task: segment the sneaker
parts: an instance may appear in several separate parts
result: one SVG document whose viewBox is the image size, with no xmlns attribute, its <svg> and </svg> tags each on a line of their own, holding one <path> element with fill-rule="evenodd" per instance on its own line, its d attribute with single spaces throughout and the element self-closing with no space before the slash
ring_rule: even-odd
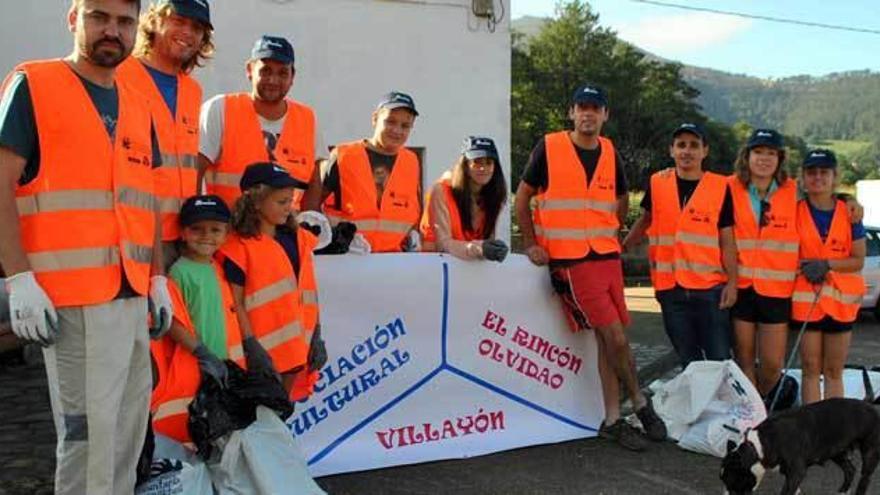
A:
<svg viewBox="0 0 880 495">
<path fill-rule="evenodd" d="M 656 442 L 665 440 L 667 436 L 667 429 L 665 424 L 655 411 L 650 397 L 646 397 L 646 405 L 636 411 L 636 415 L 640 421 L 649 439 Z"/>
<path fill-rule="evenodd" d="M 627 422 L 622 417 L 614 423 L 608 426 L 604 421 L 598 432 L 600 437 L 616 442 L 626 449 L 633 451 L 643 451 L 647 446 L 647 442 L 641 432 Z"/>
</svg>

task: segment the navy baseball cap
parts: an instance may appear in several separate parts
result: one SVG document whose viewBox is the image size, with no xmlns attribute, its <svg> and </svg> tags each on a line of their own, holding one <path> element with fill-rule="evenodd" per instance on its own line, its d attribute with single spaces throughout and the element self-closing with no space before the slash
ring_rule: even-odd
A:
<svg viewBox="0 0 880 495">
<path fill-rule="evenodd" d="M 294 48 L 288 40 L 282 37 L 263 35 L 256 41 L 251 53 L 251 60 L 259 60 L 266 59 L 275 60 L 282 63 L 293 65 L 295 61 L 295 57 Z"/>
<path fill-rule="evenodd" d="M 180 225 L 185 227 L 200 221 L 212 220 L 227 223 L 230 221 L 231 213 L 223 199 L 215 195 L 198 195 L 188 198 L 182 205 L 179 216 L 179 221 Z"/>
<path fill-rule="evenodd" d="M 706 141 L 706 135 L 704 130 L 699 124 L 686 122 L 681 124 L 676 128 L 672 134 L 673 139 L 683 133 L 689 133 L 694 135 L 698 137 L 704 144 Z"/>
<path fill-rule="evenodd" d="M 213 29 L 210 19 L 210 8 L 208 0 L 162 0 L 158 6 L 170 5 L 175 13 L 183 17 L 187 17 L 205 24 L 208 28 Z"/>
<path fill-rule="evenodd" d="M 261 184 L 264 184 L 277 189 L 292 187 L 299 189 L 307 189 L 308 184 L 289 175 L 288 171 L 279 165 L 267 162 L 262 162 L 249 165 L 245 170 L 240 181 L 240 189 L 244 191 Z"/>
<path fill-rule="evenodd" d="M 499 155 L 495 143 L 491 138 L 480 136 L 469 136 L 465 141 L 463 146 L 462 153 L 467 159 L 472 160 L 485 157 L 492 158 L 497 164 L 499 161 Z"/>
<path fill-rule="evenodd" d="M 751 150 L 752 149 L 759 146 L 765 146 L 776 149 L 783 149 L 783 138 L 781 134 L 774 130 L 770 129 L 755 129 L 749 138 L 747 144 L 747 149 Z"/>
<path fill-rule="evenodd" d="M 816 149 L 809 151 L 804 160 L 802 168 L 826 168 L 833 169 L 837 167 L 837 160 L 833 151 L 826 149 Z"/>
<path fill-rule="evenodd" d="M 607 107 L 608 102 L 607 97 L 603 89 L 598 86 L 590 84 L 586 84 L 579 87 L 572 96 L 572 105 L 576 105 L 580 103 L 592 103 L 602 107 Z"/>
<path fill-rule="evenodd" d="M 384 108 L 387 109 L 406 108 L 412 112 L 416 117 L 420 114 L 416 109 L 413 98 L 408 94 L 397 91 L 393 91 L 384 95 L 376 107 L 377 111 Z"/>
</svg>

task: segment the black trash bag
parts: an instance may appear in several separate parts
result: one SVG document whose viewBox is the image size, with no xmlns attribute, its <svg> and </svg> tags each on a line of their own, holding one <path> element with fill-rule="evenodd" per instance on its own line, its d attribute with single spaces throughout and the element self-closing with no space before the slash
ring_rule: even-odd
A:
<svg viewBox="0 0 880 495">
<path fill-rule="evenodd" d="M 772 413 L 790 409 L 797 401 L 799 394 L 799 386 L 796 379 L 788 375 L 783 375 L 767 395 L 763 398 L 768 415 Z M 779 392 L 779 396 L 771 411 L 772 402 L 776 396 L 777 392 L 780 387 L 783 389 Z"/>
<path fill-rule="evenodd" d="M 198 455 L 206 460 L 212 457 L 214 442 L 228 433 L 245 428 L 256 420 L 256 406 L 263 405 L 273 410 L 285 421 L 293 412 L 293 407 L 277 375 L 271 370 L 258 370 L 246 371 L 233 362 L 226 360 L 228 372 L 228 385 L 225 389 L 212 377 L 203 375 L 201 383 L 195 397 L 188 407 L 189 414 L 188 427 L 191 437 L 197 448 Z"/>
<path fill-rule="evenodd" d="M 350 222 L 342 222 L 332 228 L 332 240 L 328 245 L 321 249 L 315 251 L 315 254 L 343 254 L 347 253 L 357 231 L 357 226 Z"/>
<path fill-rule="evenodd" d="M 155 447 L 155 439 L 152 427 L 152 415 L 150 415 L 147 424 L 145 440 L 136 468 L 136 487 L 149 480 L 152 475 L 152 463 Z"/>
</svg>

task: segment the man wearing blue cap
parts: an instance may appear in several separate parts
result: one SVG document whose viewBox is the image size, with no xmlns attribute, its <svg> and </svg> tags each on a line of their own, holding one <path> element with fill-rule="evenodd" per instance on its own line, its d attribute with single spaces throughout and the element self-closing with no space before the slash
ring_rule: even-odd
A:
<svg viewBox="0 0 880 495">
<path fill-rule="evenodd" d="M 421 177 L 419 160 L 416 154 L 405 147 L 418 114 L 412 97 L 404 92 L 393 91 L 383 96 L 372 115 L 373 134 L 370 138 L 336 146 L 321 171 L 323 187 L 322 201 L 326 214 L 334 224 L 343 221 L 354 223 L 358 229 L 357 241 L 369 252 L 393 252 L 419 250 L 418 224 L 421 213 Z"/>
<path fill-rule="evenodd" d="M 658 442 L 666 437 L 666 427 L 640 389 L 631 350 L 624 330 L 630 319 L 625 304 L 618 232 L 628 208 L 628 194 L 622 162 L 611 140 L 601 135 L 602 127 L 609 117 L 607 97 L 601 87 L 589 84 L 576 89 L 568 112 L 575 129 L 547 134 L 533 149 L 516 194 L 515 208 L 528 257 L 536 265 L 549 265 L 554 288 L 560 296 L 571 331 L 594 329 L 598 344 L 599 370 L 605 406 L 605 419 L 599 430 L 600 436 L 613 440 L 629 450 L 643 450 L 647 445 L 642 435 L 621 417 L 619 408 L 620 392 L 618 382 L 622 381 L 649 438 Z M 537 208 L 532 213 L 530 205 L 533 196 L 537 199 Z"/>
<path fill-rule="evenodd" d="M 310 185 L 304 195 L 297 194 L 295 198 L 301 209 L 317 210 L 320 199 L 320 186 L 316 163 L 326 155 L 314 112 L 309 106 L 287 97 L 295 78 L 295 52 L 290 42 L 282 37 L 264 35 L 256 41 L 246 66 L 247 75 L 251 85 L 251 92 L 215 96 L 203 104 L 200 126 L 200 184 L 203 177 L 209 193 L 220 195 L 231 208 L 240 194 L 239 181 L 247 165 L 258 162 L 272 162 L 282 166 L 295 178 Z"/>
<path fill-rule="evenodd" d="M 178 256 L 174 244 L 180 233 L 178 213 L 184 200 L 197 193 L 198 122 L 202 96 L 201 86 L 190 74 L 194 68 L 202 65 L 213 53 L 213 32 L 207 0 L 161 0 L 152 6 L 141 17 L 137 41 L 133 54 L 119 68 L 118 77 L 149 97 L 162 155 L 162 165 L 155 171 L 155 185 L 161 213 L 163 243 L 165 263 L 170 266 Z"/>
</svg>

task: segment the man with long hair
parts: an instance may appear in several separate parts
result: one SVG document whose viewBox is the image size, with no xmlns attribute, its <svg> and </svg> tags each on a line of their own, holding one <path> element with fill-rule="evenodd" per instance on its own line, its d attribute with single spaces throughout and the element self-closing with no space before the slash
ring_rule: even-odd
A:
<svg viewBox="0 0 880 495">
<path fill-rule="evenodd" d="M 629 450 L 644 450 L 646 443 L 642 435 L 620 416 L 619 381 L 623 382 L 637 414 L 650 439 L 658 441 L 666 437 L 666 427 L 640 389 L 631 350 L 624 330 L 630 319 L 625 304 L 618 232 L 628 208 L 628 194 L 622 163 L 611 140 L 599 134 L 609 115 L 606 93 L 599 87 L 587 83 L 574 93 L 569 111 L 574 129 L 547 134 L 534 148 L 516 193 L 515 207 L 527 256 L 536 265 L 549 265 L 554 287 L 561 297 L 566 316 L 573 331 L 594 329 L 598 345 L 599 371 L 605 406 L 605 419 L 599 430 L 600 436 L 613 440 Z M 538 200 L 533 219 L 530 203 L 533 196 Z"/>
<path fill-rule="evenodd" d="M 133 86 L 149 99 L 163 157 L 162 166 L 155 170 L 155 183 L 162 219 L 162 240 L 165 247 L 165 261 L 169 266 L 178 257 L 173 248 L 174 242 L 179 236 L 178 212 L 186 198 L 197 194 L 197 160 L 199 141 L 198 125 L 202 93 L 199 83 L 189 75 L 195 68 L 203 65 L 213 52 L 213 32 L 207 0 L 162 0 L 150 7 L 141 17 L 136 45 L 132 56 L 120 66 L 118 75 L 121 80 Z"/>
<path fill-rule="evenodd" d="M 67 58 L 24 62 L 7 77 L 0 106 L 0 248 L 0 263 L 6 273 L 12 329 L 21 340 L 42 345 L 57 436 L 55 494 L 133 494 L 136 466 L 147 428 L 150 387 L 149 335 L 157 337 L 169 329 L 173 311 L 163 271 L 153 184 L 154 167 L 161 164 L 148 106 L 138 91 L 116 81 L 116 67 L 131 53 L 136 34 L 140 2 L 136 0 L 72 0 L 66 21 L 75 41 L 72 53 Z M 148 331 L 148 310 L 155 326 Z"/>
</svg>

